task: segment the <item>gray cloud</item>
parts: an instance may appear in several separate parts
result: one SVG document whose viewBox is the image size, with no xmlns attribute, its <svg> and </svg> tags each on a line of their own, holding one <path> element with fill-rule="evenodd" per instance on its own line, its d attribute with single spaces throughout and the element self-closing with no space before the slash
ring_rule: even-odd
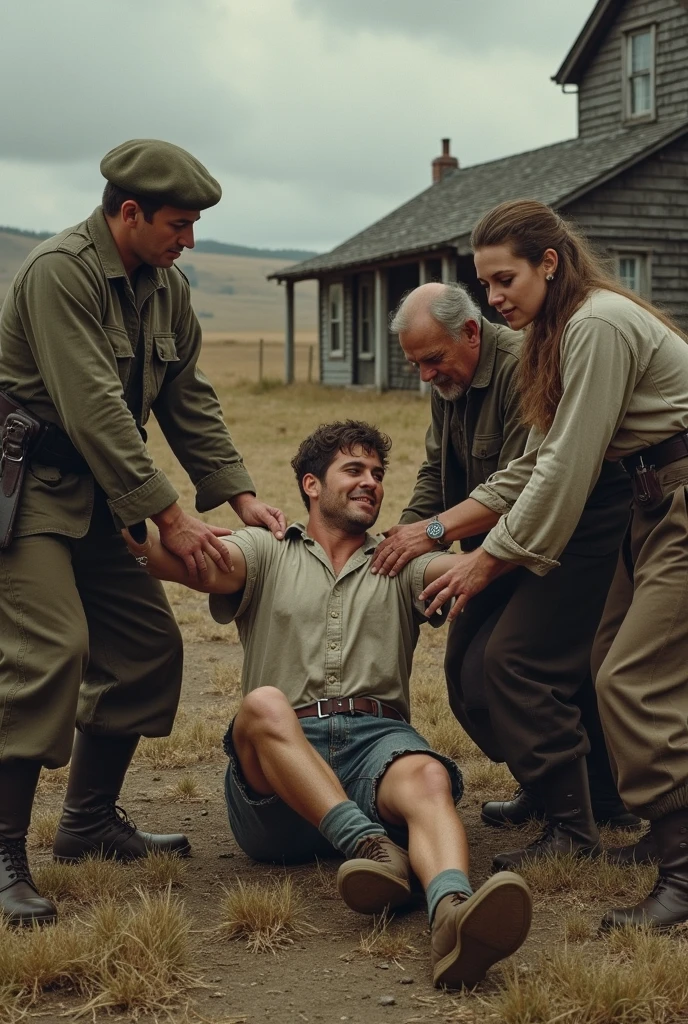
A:
<svg viewBox="0 0 688 1024">
<path fill-rule="evenodd" d="M 219 207 L 204 215 L 201 235 L 251 244 L 329 247 L 382 215 L 429 184 L 429 163 L 447 134 L 463 163 L 473 163 L 541 145 L 574 134 L 575 97 L 564 97 L 549 80 L 592 7 L 592 0 L 570 0 L 564 5 L 535 0 L 516 6 L 512 0 L 265 0 L 118 0 L 117 4 L 80 0 L 15 0 L 4 5 L 0 43 L 0 89 L 3 130 L 0 134 L 0 222 L 33 228 L 59 228 L 87 214 L 103 188 L 97 164 L 105 151 L 128 137 L 149 136 L 169 139 L 192 150 L 222 180 L 226 195 Z"/>
</svg>

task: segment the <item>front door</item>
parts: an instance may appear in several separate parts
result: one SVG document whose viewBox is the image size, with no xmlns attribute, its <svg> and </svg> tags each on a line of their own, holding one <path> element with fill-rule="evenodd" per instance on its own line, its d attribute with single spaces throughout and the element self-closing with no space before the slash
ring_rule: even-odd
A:
<svg viewBox="0 0 688 1024">
<path fill-rule="evenodd" d="M 375 385 L 375 325 L 374 276 L 370 274 L 359 274 L 355 280 L 354 325 L 354 375 L 355 383 L 365 385 Z"/>
</svg>

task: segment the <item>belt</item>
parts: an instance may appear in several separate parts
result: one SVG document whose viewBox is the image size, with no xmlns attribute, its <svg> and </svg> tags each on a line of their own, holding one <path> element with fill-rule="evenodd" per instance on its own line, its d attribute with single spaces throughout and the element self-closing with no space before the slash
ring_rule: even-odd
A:
<svg viewBox="0 0 688 1024">
<path fill-rule="evenodd" d="M 294 709 L 297 717 L 301 719 L 311 717 L 326 718 L 333 715 L 346 714 L 353 715 L 357 713 L 397 720 L 405 722 L 404 716 L 394 708 L 370 697 L 336 697 L 316 701 L 308 705 Z"/>
<path fill-rule="evenodd" d="M 623 465 L 630 475 L 640 468 L 661 468 L 679 460 L 688 457 L 688 431 L 683 431 L 665 440 L 622 459 Z"/>
<path fill-rule="evenodd" d="M 73 444 L 66 433 L 56 425 L 41 419 L 4 392 L 0 391 L 0 427 L 10 415 L 18 413 L 27 413 L 41 425 L 33 437 L 27 454 L 29 461 L 35 461 L 43 465 L 59 469 L 63 472 L 85 474 L 90 472 L 89 466 Z"/>
</svg>

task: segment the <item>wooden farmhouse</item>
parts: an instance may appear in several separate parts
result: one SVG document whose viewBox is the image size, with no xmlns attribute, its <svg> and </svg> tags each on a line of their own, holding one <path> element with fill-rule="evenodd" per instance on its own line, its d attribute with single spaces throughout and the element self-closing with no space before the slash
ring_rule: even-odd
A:
<svg viewBox="0 0 688 1024">
<path fill-rule="evenodd" d="M 444 139 L 442 155 L 432 162 L 432 185 L 408 202 L 332 250 L 271 275 L 286 286 L 286 381 L 293 380 L 294 282 L 310 279 L 319 280 L 319 334 L 321 382 L 330 385 L 373 385 L 379 388 L 418 389 L 418 375 L 408 368 L 396 339 L 388 334 L 388 316 L 408 290 L 428 280 L 463 281 L 483 304 L 486 317 L 496 319 L 477 285 L 469 244 L 470 230 L 483 213 L 502 200 L 531 197 L 549 204 L 573 221 L 612 258 L 619 278 L 629 287 L 660 304 L 688 330 L 688 0 L 599 0 L 553 80 L 567 90 L 578 89 L 578 138 L 462 169 Z"/>
</svg>

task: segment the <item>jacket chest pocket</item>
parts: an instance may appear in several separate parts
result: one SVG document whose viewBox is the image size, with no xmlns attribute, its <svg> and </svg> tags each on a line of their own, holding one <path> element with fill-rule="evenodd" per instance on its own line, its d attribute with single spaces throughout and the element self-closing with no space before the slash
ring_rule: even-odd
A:
<svg viewBox="0 0 688 1024">
<path fill-rule="evenodd" d="M 131 343 L 128 336 L 124 330 L 116 327 L 106 327 L 103 328 L 105 333 L 112 348 L 117 364 L 118 375 L 123 389 L 126 387 L 131 373 L 134 355 Z"/>
<path fill-rule="evenodd" d="M 154 333 L 153 340 L 150 369 L 148 395 L 149 399 L 148 408 L 155 399 L 161 390 L 168 368 L 173 364 L 179 361 L 175 343 L 176 335 L 172 333 Z"/>
<path fill-rule="evenodd" d="M 483 482 L 494 472 L 498 469 L 499 458 L 503 442 L 502 433 L 492 433 L 490 434 L 474 434 L 471 450 L 471 456 L 477 463 L 483 478 Z"/>
</svg>

